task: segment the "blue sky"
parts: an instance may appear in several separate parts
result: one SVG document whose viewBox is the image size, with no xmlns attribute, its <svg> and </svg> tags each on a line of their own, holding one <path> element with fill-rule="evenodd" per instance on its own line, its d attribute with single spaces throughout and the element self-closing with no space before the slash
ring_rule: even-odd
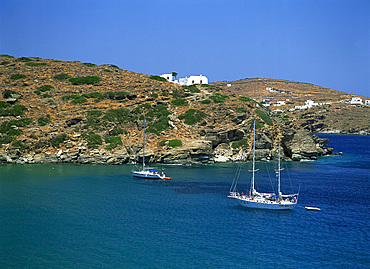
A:
<svg viewBox="0 0 370 269">
<path fill-rule="evenodd" d="M 149 74 L 160 74 L 175 71 L 182 77 L 199 74 L 207 75 L 210 81 L 235 80 L 255 77 L 274 78 L 305 82 L 370 97 L 370 0 L 230 0 L 226 1 L 210 0 L 185 0 L 181 1 L 149 0 L 122 1 L 66 0 L 0 0 L 0 53 L 16 56 L 33 56 L 65 60 L 75 60 L 99 64 L 110 63 L 131 71 Z"/>
</svg>

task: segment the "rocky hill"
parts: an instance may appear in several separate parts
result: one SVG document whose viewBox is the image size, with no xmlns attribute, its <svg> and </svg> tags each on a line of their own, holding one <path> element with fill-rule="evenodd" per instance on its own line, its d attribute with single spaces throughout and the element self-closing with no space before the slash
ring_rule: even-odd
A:
<svg viewBox="0 0 370 269">
<path fill-rule="evenodd" d="M 221 87 L 214 85 L 180 86 L 163 80 L 159 77 L 131 72 L 110 64 L 98 65 L 73 61 L 63 61 L 30 57 L 14 57 L 7 55 L 0 55 L 0 162 L 13 163 L 76 163 L 117 164 L 141 161 L 144 115 L 147 123 L 145 157 L 147 162 L 168 163 L 207 163 L 242 160 L 244 148 L 248 159 L 251 146 L 251 123 L 256 120 L 258 128 L 257 132 L 256 155 L 259 160 L 275 159 L 277 155 L 277 145 L 281 141 L 284 151 L 285 158 L 294 160 L 315 159 L 320 156 L 332 153 L 332 149 L 327 149 L 328 139 L 320 139 L 304 126 L 297 129 L 293 119 L 287 120 L 280 115 L 274 114 L 244 93 L 227 92 Z"/>
<path fill-rule="evenodd" d="M 330 133 L 351 134 L 370 135 L 370 107 L 363 105 L 352 105 L 348 102 L 354 97 L 360 97 L 364 102 L 370 98 L 343 92 L 311 84 L 277 79 L 255 78 L 232 81 L 227 81 L 212 83 L 215 85 L 222 88 L 224 92 L 233 93 L 248 96 L 258 102 L 263 103 L 267 102 L 271 111 L 275 110 L 282 111 L 280 115 L 283 119 L 293 121 L 296 128 L 303 128 L 318 133 Z M 311 100 L 319 105 L 308 109 L 294 109 L 295 107 L 304 105 L 307 100 Z M 282 105 L 274 106 L 279 101 L 283 101 Z"/>
</svg>

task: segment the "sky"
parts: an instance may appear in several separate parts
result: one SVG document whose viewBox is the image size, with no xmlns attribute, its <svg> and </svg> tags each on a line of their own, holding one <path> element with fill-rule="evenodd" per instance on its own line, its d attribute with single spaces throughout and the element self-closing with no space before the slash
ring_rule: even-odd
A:
<svg viewBox="0 0 370 269">
<path fill-rule="evenodd" d="M 235 80 L 254 77 L 284 79 L 309 83 L 364 96 L 370 97 L 370 0 L 184 0 L 180 1 L 158 0 L 100 0 L 0 0 L 0 54 L 7 54 L 18 57 L 37 57 L 64 60 L 73 60 L 98 64 L 113 64 L 130 71 L 153 75 L 177 72 L 179 77 L 202 74 L 208 77 L 210 82 Z"/>
</svg>

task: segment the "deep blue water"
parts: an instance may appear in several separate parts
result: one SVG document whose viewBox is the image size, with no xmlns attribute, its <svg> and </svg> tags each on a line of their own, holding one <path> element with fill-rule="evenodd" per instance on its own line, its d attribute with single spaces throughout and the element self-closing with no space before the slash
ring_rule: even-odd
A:
<svg viewBox="0 0 370 269">
<path fill-rule="evenodd" d="M 330 139 L 330 145 L 337 151 L 344 152 L 342 156 L 323 157 L 313 162 L 283 162 L 285 169 L 282 173 L 282 190 L 286 193 L 297 191 L 300 185 L 299 205 L 291 212 L 277 212 L 245 209 L 235 205 L 235 200 L 226 198 L 238 164 L 221 164 L 205 166 L 166 166 L 167 173 L 175 179 L 171 181 L 154 181 L 132 178 L 130 165 L 114 166 L 38 165 L 0 165 L 0 268 L 256 268 L 369 268 L 370 262 L 369 224 L 370 148 L 370 137 L 357 136 L 319 135 Z M 260 170 L 257 175 L 258 186 L 261 191 L 270 191 L 275 185 L 274 169 L 276 162 L 256 164 Z M 249 164 L 244 164 L 238 190 L 246 189 L 250 179 Z M 316 212 L 304 210 L 307 205 L 322 207 L 322 211 Z"/>
</svg>

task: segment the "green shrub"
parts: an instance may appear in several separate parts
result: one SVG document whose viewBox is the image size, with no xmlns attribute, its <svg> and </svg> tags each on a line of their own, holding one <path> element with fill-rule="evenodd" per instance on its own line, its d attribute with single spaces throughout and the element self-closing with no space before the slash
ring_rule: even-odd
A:
<svg viewBox="0 0 370 269">
<path fill-rule="evenodd" d="M 183 90 L 187 90 L 186 89 L 193 93 L 199 93 L 200 91 L 195 85 L 191 85 L 189 86 L 183 85 L 182 88 Z"/>
<path fill-rule="evenodd" d="M 223 95 L 219 93 L 217 93 L 213 95 L 210 98 L 213 102 L 218 103 L 224 103 L 228 97 L 227 95 Z"/>
<path fill-rule="evenodd" d="M 107 111 L 103 118 L 108 121 L 111 122 L 122 123 L 127 122 L 130 117 L 130 112 L 128 109 L 124 108 L 119 108 L 121 109 L 112 109 Z"/>
<path fill-rule="evenodd" d="M 181 120 L 185 120 L 185 123 L 189 125 L 193 125 L 200 121 L 204 118 L 206 117 L 206 113 L 203 112 L 203 111 L 192 109 L 190 109 L 183 114 L 181 114 L 178 118 Z"/>
<path fill-rule="evenodd" d="M 15 57 L 10 55 L 4 54 L 0 54 L 0 56 L 9 58 L 13 58 Z"/>
<path fill-rule="evenodd" d="M 127 131 L 123 130 L 123 129 L 116 126 L 110 131 L 109 135 L 110 134 L 112 136 L 119 136 L 117 135 L 122 134 L 126 133 L 127 135 Z"/>
<path fill-rule="evenodd" d="M 180 98 L 178 99 L 172 100 L 171 103 L 176 106 L 188 106 L 189 104 L 187 100 L 185 99 Z"/>
<path fill-rule="evenodd" d="M 104 98 L 103 94 L 98 92 L 91 92 L 93 93 L 83 94 L 82 95 L 83 97 L 90 98 L 95 98 L 94 102 L 99 102 L 103 100 Z"/>
<path fill-rule="evenodd" d="M 236 113 L 243 113 L 243 111 L 242 110 L 238 108 L 237 110 L 236 108 Z"/>
<path fill-rule="evenodd" d="M 6 65 L 10 63 L 9 61 L 2 61 L 0 64 L 1 65 Z"/>
<path fill-rule="evenodd" d="M 161 104 L 157 105 L 151 108 L 149 104 L 143 104 L 147 107 L 150 107 L 149 111 L 146 115 L 149 117 L 153 118 L 155 117 L 159 118 L 163 116 L 166 117 L 171 114 L 167 109 L 167 107 Z"/>
<path fill-rule="evenodd" d="M 69 137 L 65 134 L 61 134 L 57 136 L 52 138 L 48 141 L 54 148 L 59 148 L 60 144 L 67 140 L 68 138 Z"/>
<path fill-rule="evenodd" d="M 211 100 L 209 99 L 207 99 L 200 102 L 203 104 L 210 104 L 211 102 Z"/>
<path fill-rule="evenodd" d="M 161 143 L 160 141 L 158 145 L 161 146 L 165 146 L 166 142 L 170 140 L 162 140 Z"/>
<path fill-rule="evenodd" d="M 272 120 L 267 114 L 264 110 L 258 109 L 255 111 L 258 116 L 267 124 L 271 126 L 272 124 L 273 126 L 273 122 Z"/>
<path fill-rule="evenodd" d="M 1 133 L 12 136 L 17 136 L 23 133 L 22 130 L 13 128 L 12 126 L 21 127 L 25 127 L 29 125 L 32 121 L 30 118 L 25 118 L 23 119 L 15 120 L 11 120 L 7 122 L 3 122 L 0 126 L 0 133 Z"/>
<path fill-rule="evenodd" d="M 14 137 L 9 135 L 4 135 L 6 136 L 0 137 L 0 147 L 4 144 L 9 144 L 16 139 Z"/>
<path fill-rule="evenodd" d="M 0 108 L 4 108 L 12 106 L 8 103 L 3 101 L 0 101 Z"/>
<path fill-rule="evenodd" d="M 255 119 L 255 123 L 256 129 L 263 128 L 264 126 L 264 124 L 260 122 L 261 121 L 257 119 L 256 121 Z M 249 124 L 251 124 L 253 127 L 253 121 L 250 121 Z"/>
<path fill-rule="evenodd" d="M 50 123 L 50 119 L 46 117 L 42 117 L 38 118 L 38 125 L 40 126 L 44 126 Z"/>
<path fill-rule="evenodd" d="M 38 138 L 35 134 L 31 134 L 29 137 L 35 140 L 38 140 Z"/>
<path fill-rule="evenodd" d="M 15 140 L 12 142 L 12 146 L 15 148 L 23 148 L 24 146 L 23 142 L 19 140 Z"/>
<path fill-rule="evenodd" d="M 146 131 L 148 133 L 153 133 L 157 135 L 160 135 L 161 132 L 165 130 L 169 127 L 168 118 L 167 116 L 162 116 L 157 120 L 150 124 Z"/>
<path fill-rule="evenodd" d="M 163 82 L 167 82 L 168 81 L 164 78 L 156 75 L 152 76 L 151 76 L 148 78 L 155 80 Z"/>
<path fill-rule="evenodd" d="M 19 116 L 23 115 L 24 109 L 25 111 L 25 106 L 21 105 L 14 105 L 14 106 L 8 109 L 0 109 L 0 116 Z"/>
<path fill-rule="evenodd" d="M 42 63 L 41 61 L 41 63 L 31 62 L 27 62 L 26 65 L 29 66 L 46 66 L 47 64 L 46 63 Z"/>
<path fill-rule="evenodd" d="M 91 127 L 94 129 L 98 129 L 101 125 L 101 119 L 99 117 L 104 113 L 99 110 L 92 110 L 87 112 L 87 119 L 86 124 L 87 124 L 86 128 Z"/>
<path fill-rule="evenodd" d="M 72 99 L 72 104 L 76 104 L 88 102 L 86 101 L 88 100 L 84 97 L 79 95 L 66 95 L 68 96 L 63 96 L 62 98 L 63 100 L 67 100 Z"/>
<path fill-rule="evenodd" d="M 108 66 L 118 69 L 120 69 L 118 66 L 111 64 Z"/>
<path fill-rule="evenodd" d="M 129 94 L 128 92 L 122 91 L 117 91 L 113 92 L 112 91 L 104 93 L 104 97 L 108 99 L 117 100 L 121 100 L 126 99 L 126 98 Z"/>
<path fill-rule="evenodd" d="M 232 147 L 235 149 L 242 147 L 244 149 L 248 147 L 248 143 L 247 139 L 244 139 L 244 138 L 240 140 L 232 143 Z"/>
<path fill-rule="evenodd" d="M 21 79 L 26 77 L 26 75 L 20 74 L 15 74 L 11 75 L 10 79 L 15 80 Z"/>
<path fill-rule="evenodd" d="M 46 93 L 47 94 L 43 94 L 42 97 L 45 98 L 51 98 L 52 96 Z"/>
<path fill-rule="evenodd" d="M 86 133 L 82 134 L 82 137 L 86 140 L 88 148 L 94 148 L 94 149 L 98 148 L 99 145 L 102 145 L 103 142 L 101 136 L 92 132 L 88 133 Z"/>
<path fill-rule="evenodd" d="M 109 137 L 105 137 L 105 142 L 110 144 L 108 145 L 110 146 L 109 148 L 113 149 L 117 147 L 119 145 L 123 145 L 121 138 L 122 137 L 116 136 L 107 136 Z"/>
<path fill-rule="evenodd" d="M 157 93 L 153 93 L 152 95 L 151 93 L 151 97 L 156 99 L 157 97 L 158 99 L 158 94 Z"/>
<path fill-rule="evenodd" d="M 67 74 L 62 73 L 57 75 L 56 76 L 55 74 L 54 79 L 61 80 L 65 80 L 70 78 L 71 77 Z"/>
<path fill-rule="evenodd" d="M 112 72 L 112 71 L 108 69 L 105 69 L 102 71 L 107 72 Z"/>
<path fill-rule="evenodd" d="M 253 101 L 252 99 L 244 96 L 242 96 L 237 99 L 244 102 Z"/>
<path fill-rule="evenodd" d="M 82 63 L 85 65 L 89 67 L 93 67 L 97 65 L 96 64 L 90 63 Z"/>
<path fill-rule="evenodd" d="M 38 95 L 42 94 L 41 93 L 41 91 L 39 90 L 35 90 L 34 93 Z"/>
<path fill-rule="evenodd" d="M 171 140 L 168 142 L 168 146 L 171 147 L 175 147 L 182 146 L 182 141 L 177 139 L 173 139 L 175 140 Z"/>
<path fill-rule="evenodd" d="M 70 78 L 69 81 L 74 85 L 90 84 L 95 84 L 101 81 L 101 78 L 96 76 L 88 76 L 84 77 Z"/>
<path fill-rule="evenodd" d="M 28 62 L 32 61 L 30 58 L 26 57 L 21 57 L 15 60 L 17 61 L 24 62 Z"/>
<path fill-rule="evenodd" d="M 38 87 L 38 91 L 39 89 L 42 93 L 43 92 L 49 91 L 55 88 L 51 85 L 44 85 L 40 87 Z"/>
</svg>

